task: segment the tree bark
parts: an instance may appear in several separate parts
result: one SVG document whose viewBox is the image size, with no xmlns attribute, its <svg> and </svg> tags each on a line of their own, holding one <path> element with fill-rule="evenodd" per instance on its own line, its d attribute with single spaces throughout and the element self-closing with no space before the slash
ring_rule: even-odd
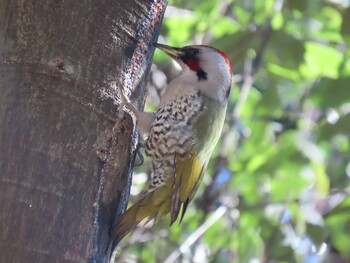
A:
<svg viewBox="0 0 350 263">
<path fill-rule="evenodd" d="M 126 206 L 128 197 L 137 136 L 131 117 L 118 118 L 118 105 L 114 102 L 121 87 L 130 95 L 137 100 L 137 104 L 142 108 L 147 73 L 154 50 L 151 44 L 156 40 L 166 4 L 165 0 L 138 1 L 134 0 L 70 1 L 0 0 L 0 131 L 0 262 L 106 262 L 105 255 L 109 236 L 108 231 L 116 217 Z"/>
</svg>

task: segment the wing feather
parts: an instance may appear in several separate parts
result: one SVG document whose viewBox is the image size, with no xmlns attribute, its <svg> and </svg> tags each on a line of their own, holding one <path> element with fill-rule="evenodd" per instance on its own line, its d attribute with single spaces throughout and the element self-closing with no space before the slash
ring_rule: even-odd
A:
<svg viewBox="0 0 350 263">
<path fill-rule="evenodd" d="M 206 169 L 206 164 L 201 163 L 197 156 L 194 152 L 190 150 L 183 155 L 176 154 L 175 159 L 175 173 L 173 189 L 172 198 L 173 196 L 172 205 L 174 206 L 171 210 L 171 225 L 177 218 L 182 205 L 182 210 L 180 220 L 180 224 L 188 207 L 188 206 L 197 190 Z"/>
</svg>

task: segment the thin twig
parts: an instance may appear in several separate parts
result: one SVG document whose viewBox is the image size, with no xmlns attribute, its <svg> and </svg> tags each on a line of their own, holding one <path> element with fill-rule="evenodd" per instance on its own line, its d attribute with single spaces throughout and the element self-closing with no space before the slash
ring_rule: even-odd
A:
<svg viewBox="0 0 350 263">
<path fill-rule="evenodd" d="M 223 206 L 218 207 L 214 213 L 194 232 L 188 237 L 180 247 L 171 254 L 169 256 L 164 262 L 165 263 L 172 263 L 176 261 L 180 256 L 182 254 L 188 251 L 189 251 L 190 247 L 203 235 L 209 228 L 223 216 L 227 210 L 226 206 L 221 205 Z"/>
</svg>

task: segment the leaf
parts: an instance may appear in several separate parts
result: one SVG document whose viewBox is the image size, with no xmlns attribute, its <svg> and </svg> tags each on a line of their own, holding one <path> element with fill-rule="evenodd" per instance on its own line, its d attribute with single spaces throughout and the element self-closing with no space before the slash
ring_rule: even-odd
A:
<svg viewBox="0 0 350 263">
<path fill-rule="evenodd" d="M 304 62 L 304 58 L 305 50 L 304 44 L 301 40 L 297 39 L 293 36 L 292 36 L 281 30 L 277 31 L 274 31 L 271 36 L 269 43 L 269 48 L 266 55 L 269 57 L 270 62 L 273 62 L 281 67 L 289 69 L 294 70 L 298 69 L 299 65 Z"/>
<path fill-rule="evenodd" d="M 278 116 L 282 113 L 281 108 L 281 104 L 277 88 L 276 86 L 271 86 L 262 92 L 262 97 L 258 104 L 257 103 L 256 113 L 259 115 Z"/>
<path fill-rule="evenodd" d="M 331 235 L 331 243 L 340 253 L 350 259 L 350 252 L 348 248 L 348 245 L 350 241 L 350 235 L 349 237 L 350 229 L 350 198 L 349 196 L 326 215 L 326 224 L 329 226 Z"/>
<path fill-rule="evenodd" d="M 315 19 L 320 23 L 320 25 L 318 29 L 313 31 L 313 36 L 317 39 L 322 39 L 327 41 L 340 43 L 343 42 L 340 32 L 340 29 L 342 21 L 342 15 L 340 11 L 335 8 L 328 6 L 324 6 L 320 11 L 320 12 L 315 15 Z"/>
<path fill-rule="evenodd" d="M 279 169 L 271 178 L 270 183 L 269 181 L 270 187 L 270 198 L 275 202 L 286 201 L 295 199 L 299 197 L 303 190 L 307 187 L 311 185 L 311 180 L 301 174 L 301 171 L 293 170 L 289 171 L 285 169 Z"/>
<path fill-rule="evenodd" d="M 280 30 L 284 24 L 283 12 L 279 12 L 275 14 L 274 15 L 271 22 L 271 27 L 275 30 Z"/>
<path fill-rule="evenodd" d="M 324 126 L 319 128 L 318 135 L 321 140 L 325 140 L 327 141 L 333 138 L 334 136 L 343 134 L 349 136 L 350 132 L 350 125 L 349 127 L 350 119 L 350 113 L 346 115 L 341 117 L 337 122 L 333 124 L 329 123 L 325 124 Z M 347 144 L 343 145 L 346 146 L 346 145 Z"/>
<path fill-rule="evenodd" d="M 326 227 L 322 227 L 318 225 L 311 224 L 307 224 L 306 232 L 307 234 L 317 246 L 321 245 L 322 243 L 327 241 L 329 234 L 329 229 Z"/>
<path fill-rule="evenodd" d="M 295 9 L 300 11 L 302 12 L 306 11 L 306 10 L 308 6 L 308 1 L 300 0 L 287 0 L 286 2 L 286 6 L 291 9 Z"/>
<path fill-rule="evenodd" d="M 259 217 L 251 213 L 245 213 L 241 215 L 240 222 L 237 232 L 238 249 L 239 255 L 239 262 L 249 262 L 255 258 L 261 258 L 263 254 L 263 241 L 260 236 L 258 230 L 257 232 L 254 226 L 257 226 Z"/>
<path fill-rule="evenodd" d="M 166 25 L 167 36 L 171 41 L 166 44 L 177 46 L 182 46 L 186 45 L 192 34 L 196 25 L 198 22 L 198 18 L 194 17 L 171 17 L 166 19 L 165 20 L 165 27 Z"/>
<path fill-rule="evenodd" d="M 346 40 L 349 45 L 350 43 L 350 11 L 350 7 L 348 7 L 342 14 L 342 20 L 341 29 L 340 31 L 344 39 L 345 40 Z"/>
<path fill-rule="evenodd" d="M 322 196 L 327 196 L 329 192 L 330 185 L 328 176 L 327 176 L 325 168 L 325 164 L 315 163 L 317 162 L 312 162 L 311 165 L 311 167 L 315 175 L 315 180 L 317 192 Z"/>
<path fill-rule="evenodd" d="M 323 109 L 331 108 L 335 107 L 336 108 L 340 106 L 345 103 L 350 102 L 350 77 L 346 77 L 337 79 L 323 78 L 319 83 L 316 88 L 311 91 L 310 96 L 311 100 L 319 107 Z"/>
<path fill-rule="evenodd" d="M 223 17 L 219 19 L 218 19 L 216 23 L 212 25 L 211 29 L 215 37 L 221 37 L 225 35 L 231 35 L 235 33 L 240 29 L 240 25 L 235 21 L 234 20 L 227 17 Z"/>
<path fill-rule="evenodd" d="M 341 52 L 335 48 L 330 46 L 321 44 L 314 42 L 306 42 L 305 45 L 306 49 L 305 58 L 305 62 L 300 68 L 301 73 L 305 79 L 314 79 L 318 77 L 323 76 L 333 78 L 337 78 L 339 74 L 338 75 L 338 70 L 343 60 L 343 56 Z"/>
<path fill-rule="evenodd" d="M 267 66 L 268 71 L 280 77 L 287 78 L 292 79 L 290 80 L 298 81 L 300 78 L 299 72 L 295 70 L 288 69 L 284 67 L 273 63 L 269 63 Z"/>
</svg>

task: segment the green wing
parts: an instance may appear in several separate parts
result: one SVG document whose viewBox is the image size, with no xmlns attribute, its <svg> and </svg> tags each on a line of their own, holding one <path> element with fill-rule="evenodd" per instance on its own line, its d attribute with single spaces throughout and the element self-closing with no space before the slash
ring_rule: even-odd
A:
<svg viewBox="0 0 350 263">
<path fill-rule="evenodd" d="M 192 151 L 189 151 L 182 156 L 178 155 L 175 156 L 175 169 L 174 173 L 175 175 L 173 185 L 173 189 L 171 205 L 171 224 L 176 221 L 181 208 L 182 206 L 182 210 L 180 220 L 180 224 L 182 220 L 188 206 L 198 188 L 199 185 L 204 175 L 206 168 L 206 164 L 201 163 L 196 154 Z"/>
</svg>

